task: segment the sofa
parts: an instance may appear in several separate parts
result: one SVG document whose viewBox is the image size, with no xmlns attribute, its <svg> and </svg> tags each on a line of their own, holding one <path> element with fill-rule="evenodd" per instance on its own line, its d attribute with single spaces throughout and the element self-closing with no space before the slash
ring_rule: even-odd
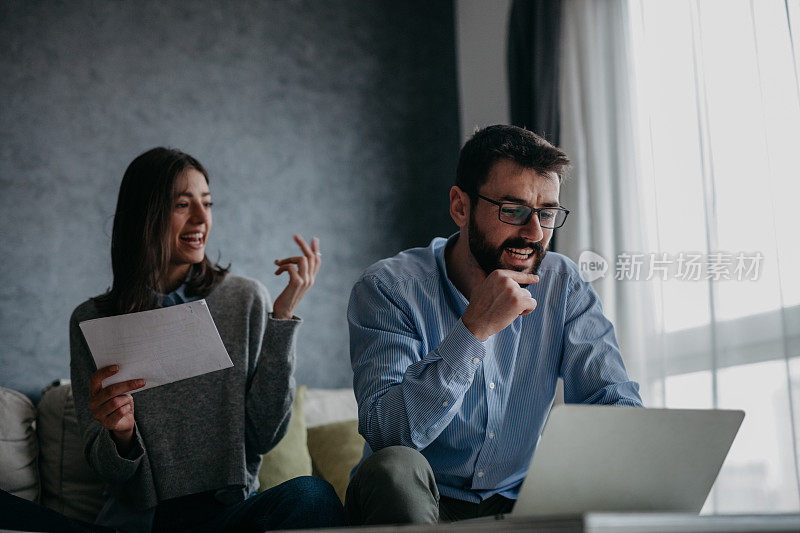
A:
<svg viewBox="0 0 800 533">
<path fill-rule="evenodd" d="M 72 518 L 93 522 L 104 501 L 103 484 L 86 462 L 77 424 L 71 386 L 69 380 L 59 380 L 45 388 L 39 403 L 35 406 L 28 397 L 17 391 L 0 386 L 0 488 L 14 495 L 36 502 Z M 316 475 L 330 482 L 343 502 L 350 471 L 361 457 L 364 441 L 357 431 L 357 405 L 351 389 L 316 389 L 299 386 L 296 392 L 291 422 L 287 433 L 278 445 L 264 456 L 259 476 L 260 490 L 264 490 L 297 476 Z"/>
</svg>

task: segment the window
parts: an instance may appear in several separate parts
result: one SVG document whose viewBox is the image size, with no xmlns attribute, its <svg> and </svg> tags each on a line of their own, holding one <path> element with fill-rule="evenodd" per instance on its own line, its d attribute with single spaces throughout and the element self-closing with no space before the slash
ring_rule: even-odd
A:
<svg viewBox="0 0 800 533">
<path fill-rule="evenodd" d="M 651 383 L 644 389 L 657 392 L 650 401 L 670 407 L 712 407 L 744 409 L 746 418 L 703 512 L 774 512 L 800 510 L 798 490 L 798 426 L 800 422 L 800 235 L 800 99 L 798 34 L 800 30 L 800 2 L 777 0 L 688 0 L 680 1 L 634 0 L 630 2 L 631 39 L 635 66 L 635 98 L 638 149 L 647 216 L 644 224 L 650 245 L 670 258 L 671 274 L 659 282 L 656 315 L 659 334 L 647 365 Z M 679 270 L 691 256 L 702 265 L 695 280 Z"/>
</svg>

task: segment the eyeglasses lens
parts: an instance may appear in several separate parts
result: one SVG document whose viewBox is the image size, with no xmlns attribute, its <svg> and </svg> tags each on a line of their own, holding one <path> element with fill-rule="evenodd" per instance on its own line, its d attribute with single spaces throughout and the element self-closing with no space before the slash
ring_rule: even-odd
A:
<svg viewBox="0 0 800 533">
<path fill-rule="evenodd" d="M 516 225 L 525 225 L 528 221 L 532 210 L 530 207 L 516 204 L 503 204 L 500 209 L 500 219 L 504 222 Z M 563 210 L 555 209 L 543 209 L 538 213 L 540 225 L 544 228 L 552 229 L 560 227 L 564 222 L 567 214 Z"/>
</svg>

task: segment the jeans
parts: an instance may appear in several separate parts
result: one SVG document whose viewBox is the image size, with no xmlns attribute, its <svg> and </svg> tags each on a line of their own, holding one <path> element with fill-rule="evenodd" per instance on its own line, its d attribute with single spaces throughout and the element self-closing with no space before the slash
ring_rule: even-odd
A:
<svg viewBox="0 0 800 533">
<path fill-rule="evenodd" d="M 190 495 L 161 502 L 156 509 L 152 532 L 184 531 L 191 532 L 241 531 L 263 532 L 267 530 L 286 529 L 326 528 L 344 526 L 345 520 L 342 505 L 331 485 L 320 478 L 305 476 L 292 479 L 238 503 L 227 506 L 217 501 L 212 492 Z"/>
<path fill-rule="evenodd" d="M 74 519 L 69 518 L 57 512 L 38 504 L 13 495 L 0 489 L 0 530 L 29 531 L 42 531 L 64 533 L 89 533 L 100 532 L 113 533 L 113 530 Z"/>
</svg>

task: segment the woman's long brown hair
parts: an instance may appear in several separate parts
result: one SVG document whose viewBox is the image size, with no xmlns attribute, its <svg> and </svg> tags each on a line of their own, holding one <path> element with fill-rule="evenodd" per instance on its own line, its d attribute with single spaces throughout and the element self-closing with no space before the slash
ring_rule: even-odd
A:
<svg viewBox="0 0 800 533">
<path fill-rule="evenodd" d="M 173 205 L 173 193 L 176 180 L 187 168 L 197 169 L 209 183 L 208 173 L 195 158 L 178 150 L 158 147 L 141 154 L 128 166 L 121 183 L 113 225 L 111 251 L 113 278 L 112 286 L 108 292 L 94 299 L 97 308 L 106 314 L 120 314 L 154 309 L 161 305 L 159 294 L 164 292 L 163 282 L 169 267 L 170 242 L 168 233 Z M 205 255 L 202 262 L 192 265 L 186 291 L 188 295 L 206 297 L 229 271 L 229 267 L 212 264 Z"/>
</svg>

